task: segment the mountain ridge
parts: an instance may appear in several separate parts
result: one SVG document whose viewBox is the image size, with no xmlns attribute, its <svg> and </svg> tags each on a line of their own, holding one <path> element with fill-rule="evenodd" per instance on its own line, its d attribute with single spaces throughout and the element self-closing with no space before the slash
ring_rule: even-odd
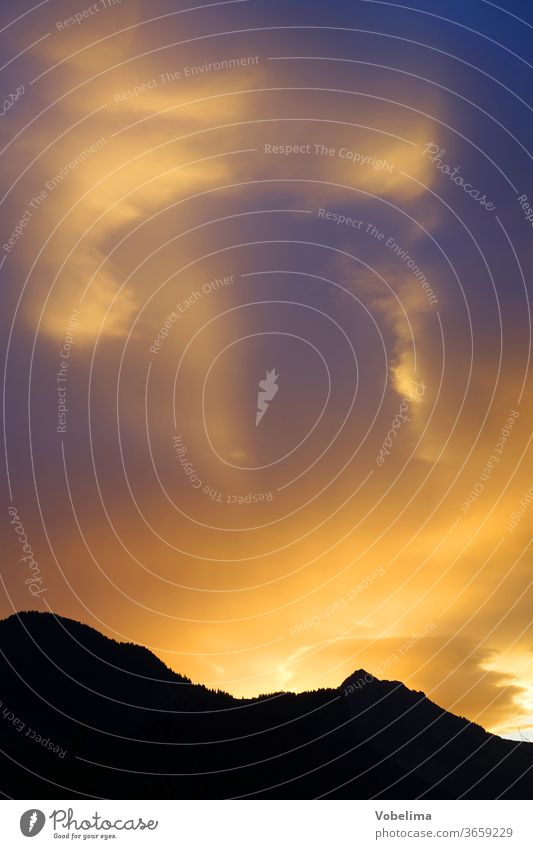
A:
<svg viewBox="0 0 533 849">
<path fill-rule="evenodd" d="M 52 613 L 24 611 L 0 621 L 0 760 L 10 781 L 3 791 L 14 798 L 57 798 L 59 786 L 75 797 L 120 798 L 458 798 L 529 798 L 533 745 L 504 740 L 434 704 L 423 692 L 410 690 L 402 682 L 377 679 L 363 669 L 356 670 L 338 686 L 300 693 L 283 692 L 242 699 L 220 690 L 211 690 L 170 669 L 146 647 L 105 636 L 95 628 Z M 25 729 L 37 731 L 32 738 Z M 58 745 L 63 757 L 53 750 Z"/>
</svg>

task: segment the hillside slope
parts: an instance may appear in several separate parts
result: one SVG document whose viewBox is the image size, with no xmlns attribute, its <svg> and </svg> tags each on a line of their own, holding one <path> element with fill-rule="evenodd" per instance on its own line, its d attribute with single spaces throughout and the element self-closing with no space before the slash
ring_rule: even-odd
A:
<svg viewBox="0 0 533 849">
<path fill-rule="evenodd" d="M 224 798 L 245 796 L 271 798 L 460 798 L 530 798 L 533 745 L 503 740 L 444 710 L 399 682 L 378 681 L 360 669 L 339 687 L 300 694 L 282 693 L 245 700 L 199 686 L 169 669 L 147 649 L 131 644 L 119 643 L 78 622 L 46 613 L 26 612 L 0 621 L 0 733 L 1 791 L 12 798 L 66 798 L 90 796 L 101 798 Z"/>
</svg>

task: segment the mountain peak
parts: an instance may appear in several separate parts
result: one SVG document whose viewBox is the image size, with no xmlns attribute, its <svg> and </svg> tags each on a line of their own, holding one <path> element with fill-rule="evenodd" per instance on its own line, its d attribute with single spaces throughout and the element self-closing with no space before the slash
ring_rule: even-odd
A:
<svg viewBox="0 0 533 849">
<path fill-rule="evenodd" d="M 279 694 L 243 700 L 193 683 L 169 669 L 145 647 L 108 638 L 95 629 L 60 615 L 27 611 L 0 622 L 0 676 L 3 713 L 0 725 L 0 771 L 7 777 L 3 789 L 13 798 L 56 798 L 58 787 L 68 788 L 69 795 L 102 798 L 288 798 L 445 798 L 519 798 L 528 791 L 528 774 L 533 767 L 533 746 L 499 739 L 470 722 L 452 714 L 398 682 L 382 681 L 363 669 L 356 669 L 337 690 L 326 689 L 296 694 Z"/>
</svg>

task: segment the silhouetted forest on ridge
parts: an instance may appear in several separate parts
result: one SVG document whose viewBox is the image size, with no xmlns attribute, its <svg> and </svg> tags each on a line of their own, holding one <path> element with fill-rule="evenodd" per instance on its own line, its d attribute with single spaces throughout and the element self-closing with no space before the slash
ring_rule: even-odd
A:
<svg viewBox="0 0 533 849">
<path fill-rule="evenodd" d="M 173 672 L 143 646 L 117 642 L 76 621 L 46 613 L 25 612 L 0 621 L 0 753 L 4 793 L 13 798 L 280 798 L 509 798 L 529 798 L 531 794 L 533 744 L 507 741 L 437 706 L 420 692 L 411 691 L 399 682 L 381 681 L 359 669 L 336 689 L 326 689 L 298 694 L 280 693 L 240 700 L 220 691 L 212 691 Z"/>
</svg>

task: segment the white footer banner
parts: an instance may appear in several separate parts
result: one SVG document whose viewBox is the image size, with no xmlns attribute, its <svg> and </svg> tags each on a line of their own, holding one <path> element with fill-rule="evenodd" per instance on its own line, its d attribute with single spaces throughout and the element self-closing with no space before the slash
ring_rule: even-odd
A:
<svg viewBox="0 0 533 849">
<path fill-rule="evenodd" d="M 0 803 L 0 845 L 7 848 L 30 845 L 34 847 L 68 844 L 132 847 L 183 847 L 276 849 L 296 845 L 311 849 L 329 847 L 363 849 L 370 846 L 423 847 L 474 847 L 479 846 L 524 849 L 533 847 L 532 828 L 528 802 L 514 801 L 389 801 L 385 803 L 369 801 L 311 801 L 259 800 L 223 801 L 139 800 L 21 801 L 5 800 Z"/>
</svg>

